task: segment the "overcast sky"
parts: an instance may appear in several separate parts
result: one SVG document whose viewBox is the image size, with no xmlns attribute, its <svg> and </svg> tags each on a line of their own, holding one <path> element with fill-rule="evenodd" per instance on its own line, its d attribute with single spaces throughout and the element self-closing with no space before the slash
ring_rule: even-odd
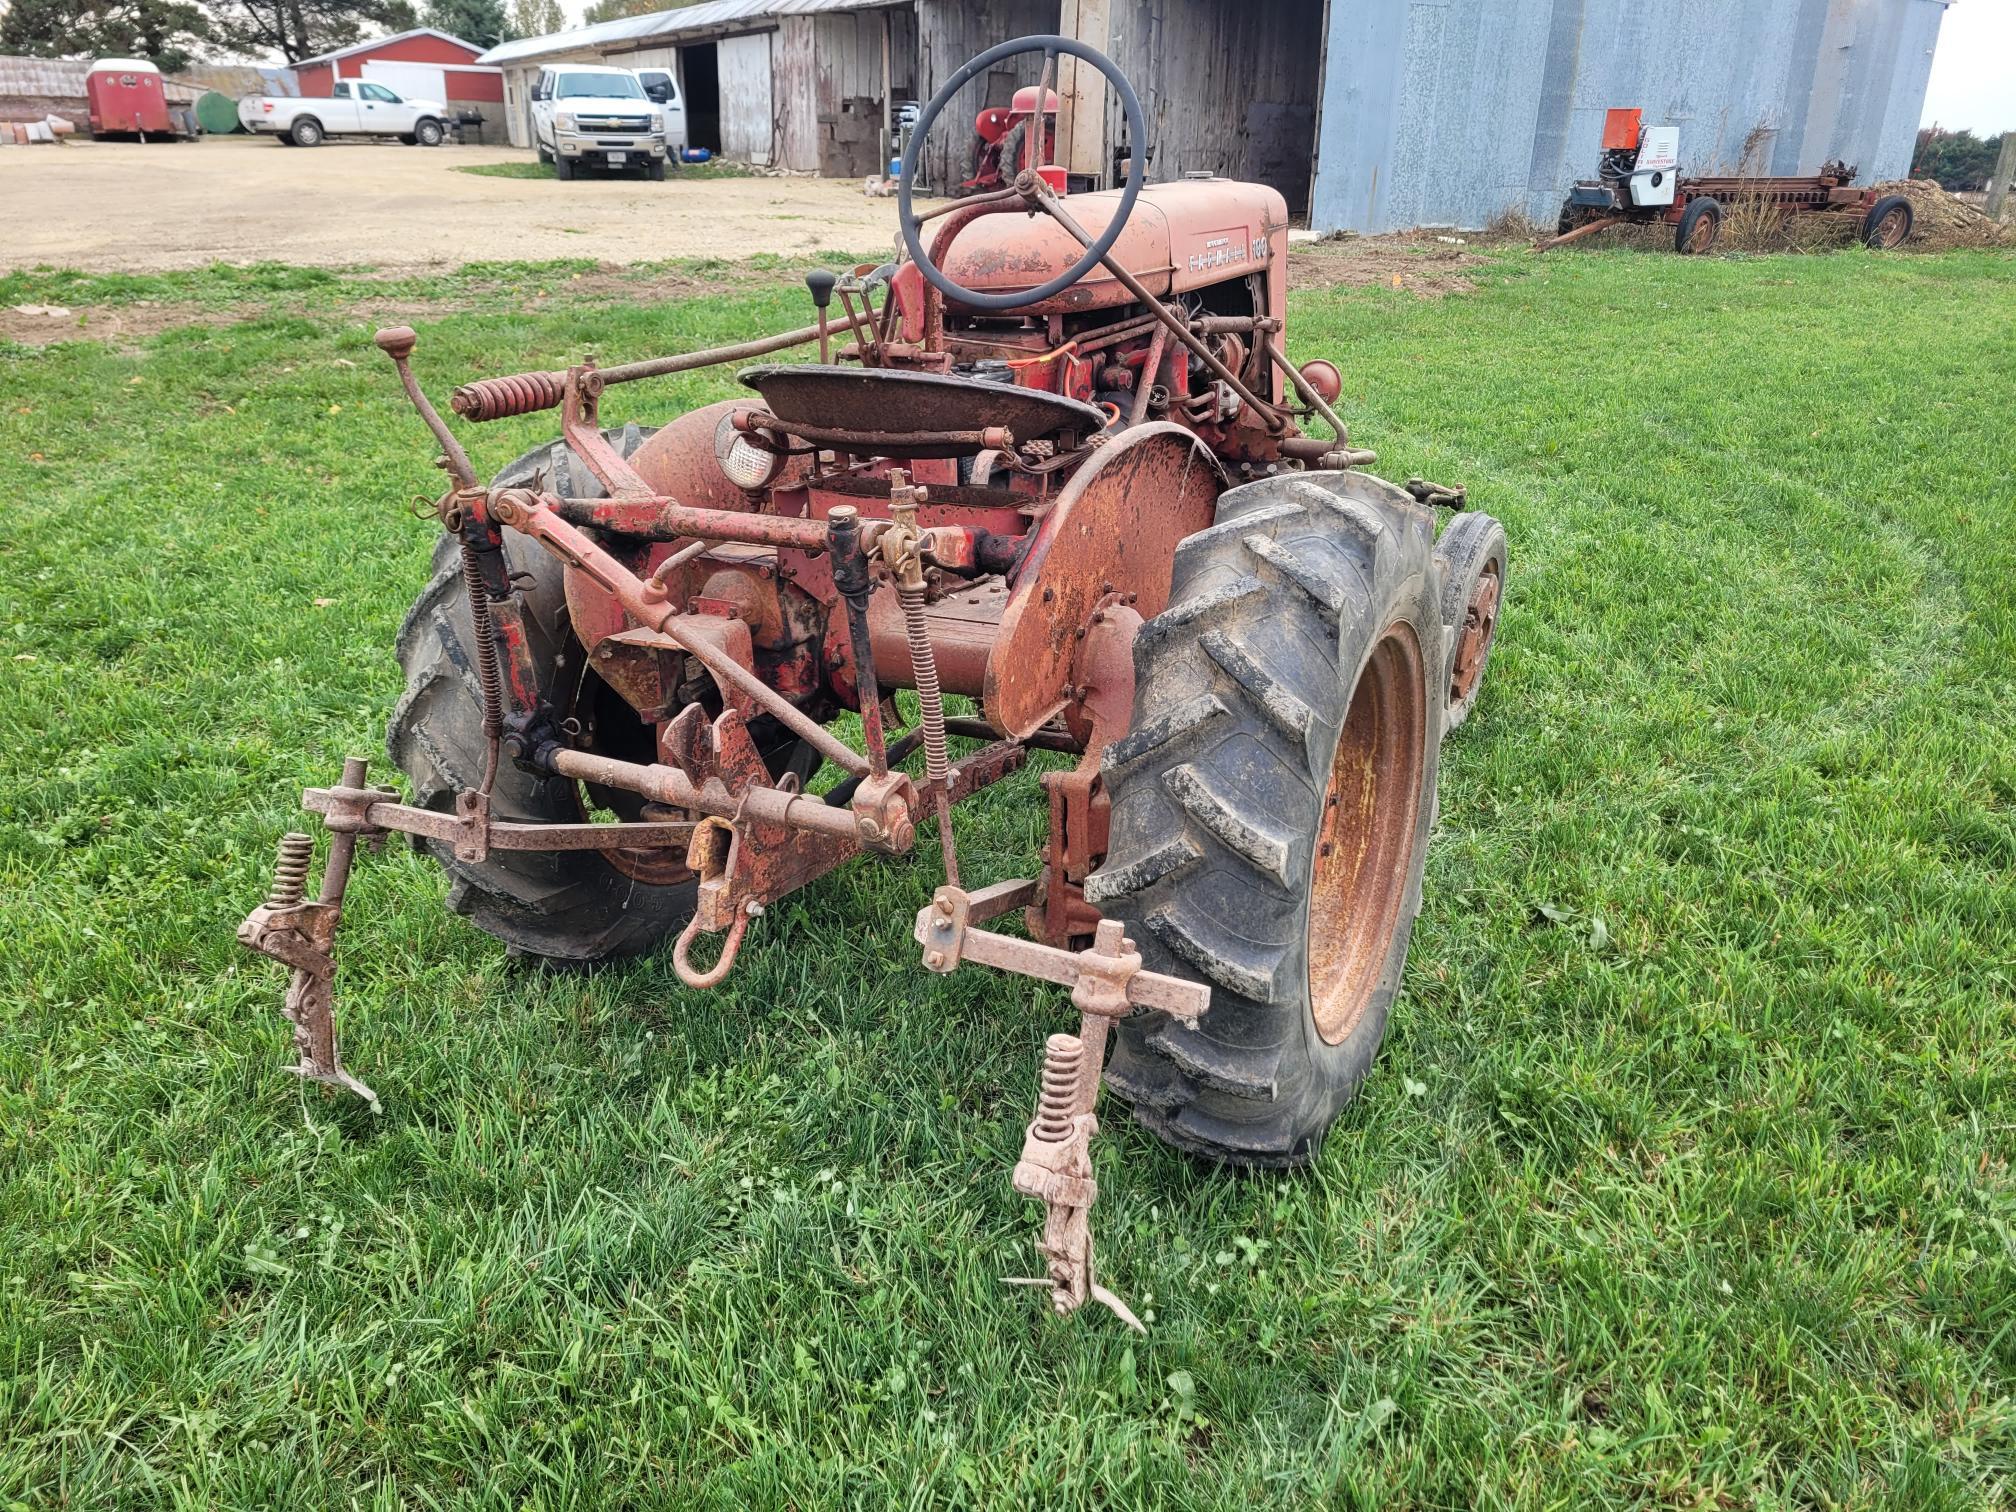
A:
<svg viewBox="0 0 2016 1512">
<path fill-rule="evenodd" d="M 2008 0 L 1956 0 L 1946 12 L 1933 62 L 1923 120 L 1952 129 L 1967 128 L 1985 136 L 2016 128 L 2016 4 Z"/>
<path fill-rule="evenodd" d="M 1923 122 L 1990 135 L 2016 127 L 2016 0 L 1954 0 L 1946 12 L 1933 64 Z M 570 23 L 578 24 L 589 0 L 561 0 Z"/>
</svg>

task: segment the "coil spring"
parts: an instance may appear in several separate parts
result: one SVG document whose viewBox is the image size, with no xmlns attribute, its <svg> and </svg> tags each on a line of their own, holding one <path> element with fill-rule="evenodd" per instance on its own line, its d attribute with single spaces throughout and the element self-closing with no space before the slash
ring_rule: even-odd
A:
<svg viewBox="0 0 2016 1512">
<path fill-rule="evenodd" d="M 501 677 L 488 593 L 476 552 L 465 537 L 460 544 L 462 568 L 476 644 L 476 667 L 483 707 L 483 730 L 487 739 L 494 741 L 502 735 L 503 727 Z"/>
<path fill-rule="evenodd" d="M 899 585 L 897 592 L 905 621 L 906 635 L 920 709 L 920 724 L 923 731 L 927 780 L 934 784 L 944 784 L 950 772 L 941 695 L 935 658 L 925 623 L 925 591 L 921 588 L 907 588 Z"/>
<path fill-rule="evenodd" d="M 1074 1035 L 1056 1033 L 1047 1038 L 1037 1115 L 1032 1129 L 1036 1137 L 1048 1143 L 1057 1143 L 1071 1137 L 1074 1113 L 1078 1097 L 1084 1046 L 1082 1041 Z"/>
<path fill-rule="evenodd" d="M 452 395 L 451 406 L 457 414 L 471 421 L 479 422 L 532 413 L 557 406 L 564 396 L 561 375 L 549 372 L 535 372 L 480 380 L 458 387 Z"/>
<path fill-rule="evenodd" d="M 288 831 L 279 841 L 274 877 L 269 893 L 267 906 L 275 910 L 298 906 L 304 899 L 306 878 L 313 852 L 313 840 L 308 834 Z"/>
</svg>

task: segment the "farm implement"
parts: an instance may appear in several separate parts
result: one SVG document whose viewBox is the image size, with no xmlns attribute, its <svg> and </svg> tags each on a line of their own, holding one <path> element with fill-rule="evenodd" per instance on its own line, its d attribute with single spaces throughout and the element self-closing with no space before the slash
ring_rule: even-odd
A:
<svg viewBox="0 0 2016 1512">
<path fill-rule="evenodd" d="M 1504 532 L 1453 488 L 1380 481 L 1337 414 L 1338 369 L 1285 357 L 1286 211 L 1271 188 L 1212 179 L 1142 187 L 1139 153 L 1123 190 L 1064 198 L 1058 169 L 1020 169 L 1006 187 L 921 212 L 910 197 L 924 134 L 963 83 L 1012 55 L 1073 53 L 1106 74 L 1137 143 L 1145 139 L 1139 100 L 1107 59 L 1070 39 L 1035 36 L 983 52 L 951 78 L 922 115 L 901 180 L 902 255 L 886 265 L 807 275 L 814 322 L 733 348 L 480 379 L 455 390 L 452 411 L 471 423 L 558 409 L 561 434 L 486 481 L 414 377 L 410 329 L 377 334 L 442 455 L 436 571 L 396 637 L 407 688 L 391 717 L 387 747 L 412 796 L 374 785 L 361 758 L 304 800 L 333 837 L 314 896 L 310 837 L 286 836 L 272 894 L 239 937 L 293 969 L 286 1002 L 301 1075 L 376 1098 L 341 1062 L 333 1017 L 336 938 L 357 841 L 404 833 L 448 873 L 450 906 L 519 954 L 576 962 L 636 954 L 669 940 L 672 970 L 691 989 L 719 984 L 776 902 L 859 855 L 934 845 L 944 878 L 914 918 L 923 969 L 978 967 L 1068 987 L 1079 1024 L 1049 1038 L 1013 1187 L 1045 1204 L 1040 1278 L 1061 1313 L 1095 1299 L 1134 1319 L 1097 1281 L 1090 1234 L 1096 1101 L 1103 1080 L 1157 1136 L 1209 1160 L 1247 1167 L 1304 1164 L 1368 1072 L 1398 986 L 1419 896 L 1442 735 L 1472 708 L 1493 642 L 1507 567 Z M 1031 751 L 1069 752 L 1076 764 L 1044 775 L 1049 837 L 1029 878 L 967 886 L 952 818 L 960 801 L 1020 770 Z M 748 393 L 646 428 L 602 426 L 598 405 L 609 386 L 735 362 Z M 831 728 L 842 713 L 859 715 L 859 748 Z M 817 362 L 759 362 L 816 344 Z"/>
<path fill-rule="evenodd" d="M 1889 251 L 1903 244 L 1913 229 L 1914 213 L 1907 197 L 1853 186 L 1856 169 L 1838 161 L 1827 163 L 1816 175 L 1791 177 L 1689 176 L 1680 173 L 1679 127 L 1643 127 L 1640 109 L 1615 109 L 1607 111 L 1598 176 L 1573 185 L 1561 211 L 1555 237 L 1539 246 L 1545 252 L 1619 225 L 1666 222 L 1673 225 L 1676 251 L 1682 255 L 1706 255 L 1718 244 L 1726 212 L 1737 203 L 1754 206 L 1777 219 L 1797 214 L 1823 214 L 1857 220 L 1857 237 L 1870 248 Z"/>
</svg>

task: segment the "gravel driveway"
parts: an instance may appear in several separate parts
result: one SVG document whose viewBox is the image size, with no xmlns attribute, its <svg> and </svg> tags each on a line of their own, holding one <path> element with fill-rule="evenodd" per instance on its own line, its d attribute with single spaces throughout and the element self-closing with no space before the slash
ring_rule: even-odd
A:
<svg viewBox="0 0 2016 1512">
<path fill-rule="evenodd" d="M 409 147 L 391 143 L 335 142 L 312 149 L 290 148 L 269 139 L 222 137 L 177 144 L 83 143 L 0 149 L 0 202 L 9 212 L 0 240 L 0 271 L 43 264 L 86 269 L 143 271 L 265 259 L 303 265 L 411 268 L 487 259 L 538 260 L 585 256 L 616 264 L 688 256 L 744 257 L 757 252 L 878 251 L 894 244 L 895 201 L 865 198 L 858 182 L 792 177 L 668 181 L 513 179 L 456 172 L 461 165 L 531 161 L 528 153 L 496 147 Z"/>
</svg>

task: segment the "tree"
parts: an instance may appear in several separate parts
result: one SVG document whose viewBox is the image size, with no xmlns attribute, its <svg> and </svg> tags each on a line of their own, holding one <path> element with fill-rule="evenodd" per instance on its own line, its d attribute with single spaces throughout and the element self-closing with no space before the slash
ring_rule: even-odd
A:
<svg viewBox="0 0 2016 1512">
<path fill-rule="evenodd" d="M 485 50 L 515 35 L 501 0 L 428 0 L 423 16 L 423 24 L 457 37 Z"/>
<path fill-rule="evenodd" d="M 699 2 L 699 0 L 593 0 L 584 13 L 584 22 L 591 24 L 620 18 L 643 15 L 677 9 Z"/>
<path fill-rule="evenodd" d="M 211 8 L 214 39 L 226 46 L 256 54 L 275 53 L 290 64 L 344 47 L 371 33 L 407 30 L 416 24 L 412 7 L 406 0 L 228 0 Z"/>
<path fill-rule="evenodd" d="M 511 31 L 518 37 L 532 37 L 548 35 L 566 28 L 565 16 L 556 0 L 513 0 L 510 16 Z"/>
<path fill-rule="evenodd" d="M 13 0 L 0 15 L 0 52 L 46 57 L 139 57 L 153 62 L 169 73 L 187 66 L 211 39 L 211 25 L 200 6 L 179 0 L 30 0 Z"/>
<path fill-rule="evenodd" d="M 1995 167 L 2002 139 L 2000 135 L 1984 139 L 1967 130 L 1947 131 L 1934 125 L 1919 131 L 1910 173 L 1913 178 L 1932 179 L 1951 192 L 1980 190 L 1985 187 Z"/>
</svg>

